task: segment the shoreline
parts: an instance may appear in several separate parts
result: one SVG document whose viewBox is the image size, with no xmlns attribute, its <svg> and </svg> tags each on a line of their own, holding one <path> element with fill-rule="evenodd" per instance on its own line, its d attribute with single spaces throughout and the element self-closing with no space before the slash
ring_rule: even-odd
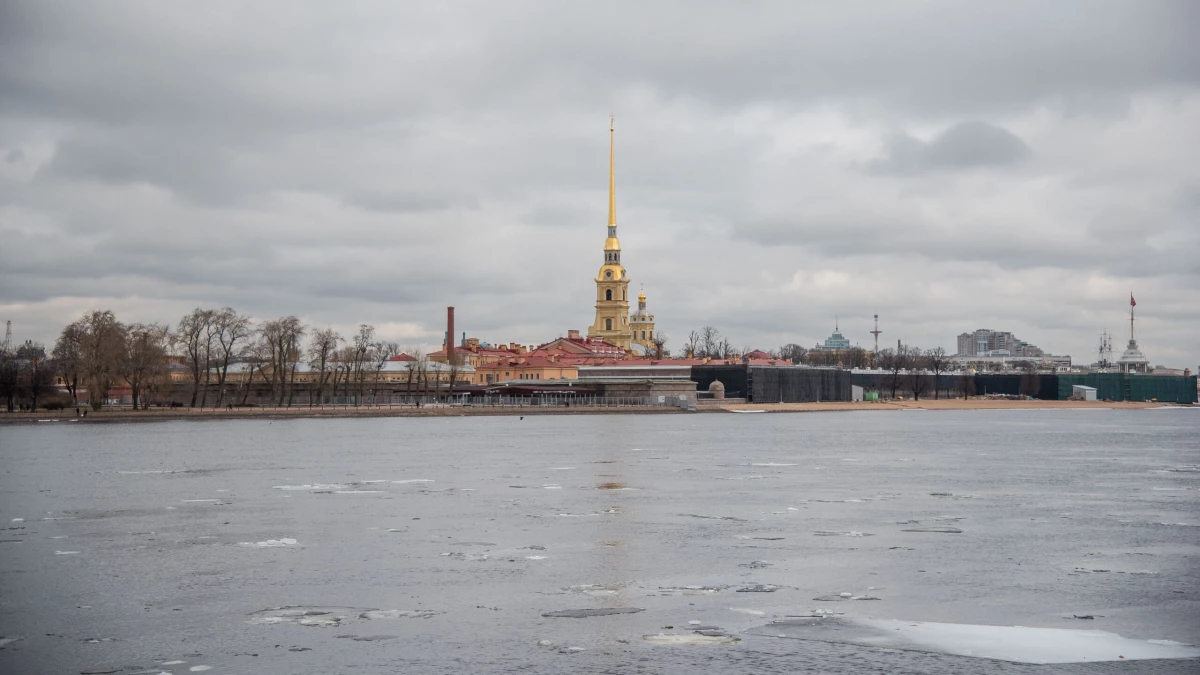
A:
<svg viewBox="0 0 1200 675">
<path fill-rule="evenodd" d="M 452 406 L 357 408 L 328 408 L 297 406 L 289 408 L 193 409 L 152 409 L 147 411 L 115 410 L 90 411 L 87 418 L 75 417 L 74 410 L 0 413 L 0 424 L 29 424 L 52 421 L 78 421 L 90 423 L 131 423 L 184 420 L 355 418 L 403 417 L 409 418 L 485 416 L 648 414 L 684 414 L 684 409 L 663 406 L 595 407 L 581 406 L 568 408 L 507 406 L 471 407 Z M 1195 406 L 1153 402 L 1011 400 L 976 398 L 909 401 L 789 403 L 735 403 L 723 404 L 713 401 L 702 402 L 696 410 L 700 413 L 776 413 L 890 411 L 991 410 L 1123 409 L 1190 408 Z"/>
</svg>

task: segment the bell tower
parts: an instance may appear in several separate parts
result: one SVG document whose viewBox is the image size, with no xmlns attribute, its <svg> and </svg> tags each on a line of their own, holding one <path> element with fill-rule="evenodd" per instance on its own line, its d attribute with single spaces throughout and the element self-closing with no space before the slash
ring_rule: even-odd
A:
<svg viewBox="0 0 1200 675">
<path fill-rule="evenodd" d="M 647 311 L 647 298 L 643 289 L 637 297 L 638 301 L 637 310 L 630 316 L 630 324 L 632 331 L 632 342 L 642 346 L 648 354 L 656 350 L 654 315 Z"/>
<path fill-rule="evenodd" d="M 604 246 L 604 261 L 595 280 L 597 292 L 595 321 L 588 331 L 588 337 L 602 339 L 628 351 L 633 336 L 629 321 L 628 282 L 626 272 L 621 263 L 621 249 L 617 233 L 615 187 L 615 133 L 614 120 L 610 117 L 610 173 L 607 236 Z"/>
</svg>

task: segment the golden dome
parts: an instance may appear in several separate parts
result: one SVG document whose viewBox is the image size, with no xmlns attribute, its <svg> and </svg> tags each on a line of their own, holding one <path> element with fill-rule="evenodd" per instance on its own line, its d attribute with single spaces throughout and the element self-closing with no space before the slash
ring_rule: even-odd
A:
<svg viewBox="0 0 1200 675">
<path fill-rule="evenodd" d="M 608 237 L 605 242 L 604 251 L 620 251 L 620 246 L 618 238 L 614 237 Z"/>
<path fill-rule="evenodd" d="M 644 290 L 639 293 L 638 297 L 638 301 L 643 303 L 646 301 L 646 297 Z"/>
</svg>

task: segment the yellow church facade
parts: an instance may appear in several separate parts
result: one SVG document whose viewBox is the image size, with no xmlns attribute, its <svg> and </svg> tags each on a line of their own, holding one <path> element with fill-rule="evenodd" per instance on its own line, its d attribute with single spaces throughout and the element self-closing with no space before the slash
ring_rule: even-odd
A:
<svg viewBox="0 0 1200 675">
<path fill-rule="evenodd" d="M 638 297 L 638 310 L 631 319 L 629 307 L 628 291 L 629 281 L 626 271 L 621 262 L 621 249 L 617 231 L 615 185 L 615 129 L 610 120 L 610 173 L 607 235 L 604 246 L 604 261 L 595 279 L 596 289 L 595 319 L 587 334 L 589 338 L 602 339 L 625 350 L 634 350 L 649 351 L 654 349 L 654 317 L 646 312 L 646 297 L 643 291 Z"/>
</svg>

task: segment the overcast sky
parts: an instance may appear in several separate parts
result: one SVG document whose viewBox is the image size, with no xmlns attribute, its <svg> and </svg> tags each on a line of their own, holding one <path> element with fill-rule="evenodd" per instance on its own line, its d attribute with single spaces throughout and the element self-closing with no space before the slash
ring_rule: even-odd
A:
<svg viewBox="0 0 1200 675">
<path fill-rule="evenodd" d="M 446 305 L 456 305 L 459 329 L 486 340 L 538 343 L 590 325 L 606 224 L 608 115 L 616 113 L 618 222 L 631 289 L 644 285 L 659 328 L 677 350 L 690 330 L 711 323 L 740 345 L 771 349 L 792 341 L 808 347 L 832 332 L 836 315 L 848 339 L 869 347 L 872 314 L 879 313 L 884 342 L 956 348 L 956 334 L 988 326 L 1089 364 L 1105 327 L 1125 346 L 1130 290 L 1138 298 L 1138 340 L 1152 363 L 1196 369 L 1200 355 L 1200 3 L 1189 1 L 913 2 L 617 2 L 339 3 L 13 2 L 0 2 L 0 320 L 12 319 L 14 339 L 53 342 L 62 326 L 89 308 L 112 308 L 121 320 L 175 322 L 191 308 L 229 305 L 259 319 L 289 315 L 348 331 L 363 321 L 404 345 L 441 343 Z"/>
</svg>

